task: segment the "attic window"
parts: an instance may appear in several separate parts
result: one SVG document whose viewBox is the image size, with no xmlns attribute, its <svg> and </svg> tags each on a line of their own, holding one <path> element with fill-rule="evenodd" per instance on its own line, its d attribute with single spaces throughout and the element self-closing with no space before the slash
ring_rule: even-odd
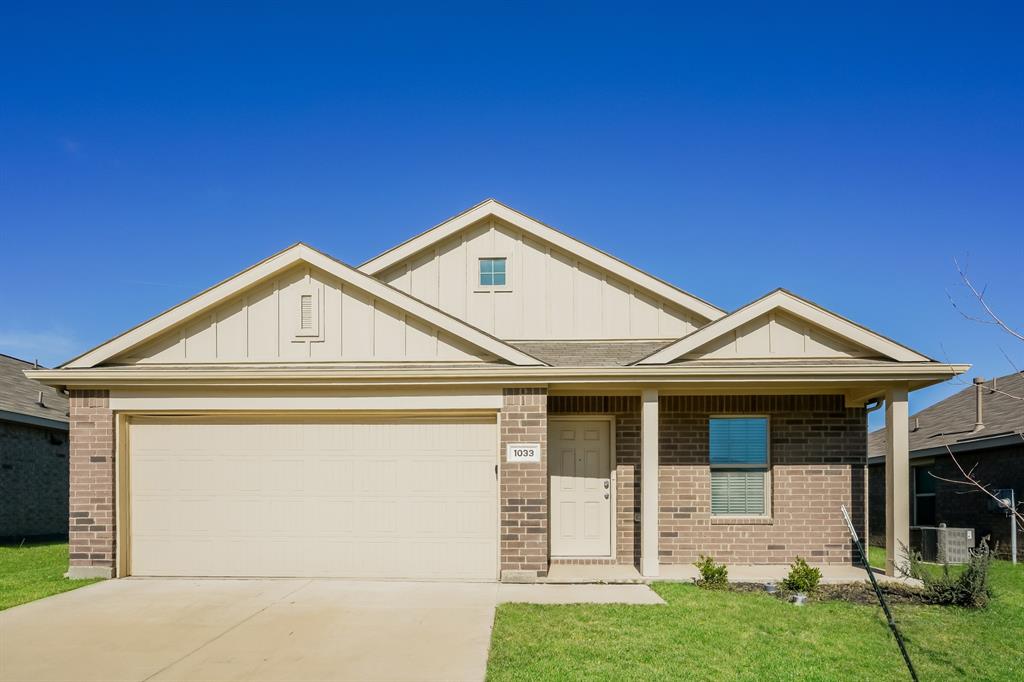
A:
<svg viewBox="0 0 1024 682">
<path fill-rule="evenodd" d="M 506 258 L 479 258 L 479 285 L 482 287 L 505 287 L 507 283 Z"/>
</svg>

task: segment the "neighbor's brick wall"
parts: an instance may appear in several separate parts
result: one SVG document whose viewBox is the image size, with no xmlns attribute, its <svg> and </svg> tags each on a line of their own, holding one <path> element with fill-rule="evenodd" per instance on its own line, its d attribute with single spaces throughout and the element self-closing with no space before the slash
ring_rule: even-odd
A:
<svg viewBox="0 0 1024 682">
<path fill-rule="evenodd" d="M 20 539 L 33 536 L 66 535 L 68 528 L 68 496 L 69 474 L 67 431 L 14 422 L 0 422 L 0 538 Z"/>
<path fill-rule="evenodd" d="M 948 454 L 935 457 L 932 470 L 937 477 L 948 480 L 936 480 L 936 523 L 944 523 L 948 526 L 974 528 L 978 542 L 988 535 L 990 545 L 1000 557 L 1010 559 L 1010 522 L 1003 512 L 990 511 L 987 504 L 990 498 L 979 492 L 973 492 L 965 486 L 948 481 L 962 480 L 962 474 Z M 958 454 L 956 458 L 966 471 L 973 471 L 977 479 L 996 489 L 1013 488 L 1019 501 L 1024 495 L 1024 444 L 978 452 Z M 870 465 L 869 492 L 872 543 L 885 547 L 885 486 L 884 463 Z M 1018 533 L 1018 560 L 1024 559 L 1024 533 Z M 910 504 L 912 510 L 913 501 L 911 497 Z"/>
<path fill-rule="evenodd" d="M 113 413 L 109 408 L 109 395 L 107 391 L 72 390 L 70 397 L 70 503 L 69 550 L 71 567 L 90 567 L 114 570 L 115 554 L 115 488 L 114 425 Z"/>
<path fill-rule="evenodd" d="M 542 577 L 548 573 L 548 560 L 547 399 L 547 388 L 508 388 L 503 391 L 500 440 L 501 570 L 523 572 Z M 505 455 L 507 443 L 540 443 L 541 461 L 537 463 L 507 463 Z"/>
<path fill-rule="evenodd" d="M 884 548 L 886 539 L 885 490 L 885 472 L 884 463 L 881 464 L 873 464 L 868 467 L 868 491 L 869 509 L 868 513 L 869 533 L 869 544 Z"/>
<path fill-rule="evenodd" d="M 616 564 L 638 565 L 640 556 L 640 528 L 638 518 L 640 511 L 640 479 L 641 437 L 640 413 L 641 405 L 639 396 L 552 396 L 548 401 L 549 416 L 553 417 L 559 414 L 590 414 L 615 415 L 615 425 L 616 523 Z"/>
<path fill-rule="evenodd" d="M 842 503 L 848 507 L 862 534 L 865 512 L 866 416 L 862 408 L 845 408 L 841 396 L 670 396 L 660 399 L 660 530 L 659 551 L 661 563 L 686 564 L 705 554 L 728 563 L 790 563 L 797 554 L 814 563 L 846 563 L 852 560 L 852 546 L 839 509 Z M 746 523 L 722 524 L 710 516 L 710 476 L 708 446 L 708 418 L 713 414 L 769 414 L 770 428 L 772 499 L 771 518 L 766 524 Z"/>
</svg>

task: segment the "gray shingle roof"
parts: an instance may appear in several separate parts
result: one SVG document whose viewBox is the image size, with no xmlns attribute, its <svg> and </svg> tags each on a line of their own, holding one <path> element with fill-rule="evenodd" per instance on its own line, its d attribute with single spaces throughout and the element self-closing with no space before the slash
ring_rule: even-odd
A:
<svg viewBox="0 0 1024 682">
<path fill-rule="evenodd" d="M 640 359 L 667 345 L 670 341 L 559 341 L 555 342 L 539 341 L 510 342 L 510 344 L 522 351 L 552 366 L 559 367 L 608 367 L 627 366 Z"/>
<path fill-rule="evenodd" d="M 0 419 L 10 419 L 17 414 L 30 419 L 14 419 L 18 421 L 29 421 L 34 418 L 68 423 L 68 399 L 63 393 L 26 377 L 22 371 L 34 368 L 33 363 L 0 354 Z M 42 405 L 38 402 L 40 390 L 43 396 Z"/>
<path fill-rule="evenodd" d="M 1024 433 L 1024 374 L 1014 373 L 995 379 L 995 391 L 992 380 L 985 382 L 982 392 L 983 418 L 984 428 L 975 432 L 976 405 L 975 390 L 973 385 L 911 416 L 909 440 L 911 452 L 949 445 L 956 445 L 998 436 Z M 870 432 L 868 440 L 869 456 L 884 455 L 886 446 L 885 428 Z"/>
</svg>

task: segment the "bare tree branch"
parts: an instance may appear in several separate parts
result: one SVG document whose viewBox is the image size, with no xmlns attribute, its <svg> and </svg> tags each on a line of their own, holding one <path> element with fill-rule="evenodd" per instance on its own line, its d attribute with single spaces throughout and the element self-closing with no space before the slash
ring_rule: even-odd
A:
<svg viewBox="0 0 1024 682">
<path fill-rule="evenodd" d="M 1024 531 L 1024 512 L 1021 507 L 1023 503 L 1019 503 L 1013 508 L 1008 508 L 1000 497 L 987 485 L 974 476 L 974 472 L 978 465 L 977 462 L 969 471 L 965 470 L 954 454 L 950 446 L 946 444 L 945 449 L 963 477 L 962 481 L 937 476 L 929 471 L 929 475 L 938 480 L 958 485 L 970 486 L 987 495 L 998 504 L 1000 508 L 1006 509 L 1014 518 L 1015 523 L 1019 530 Z"/>
<path fill-rule="evenodd" d="M 986 289 L 984 287 L 980 292 L 971 281 L 967 274 L 965 269 L 961 267 L 959 262 L 954 257 L 954 262 L 963 283 L 970 291 L 984 310 L 988 318 L 987 320 L 970 316 L 965 313 L 953 302 L 953 306 L 966 318 L 974 321 L 993 324 L 1001 328 L 1007 333 L 1024 342 L 1024 334 L 1012 328 L 997 315 L 989 305 L 985 298 Z"/>
</svg>

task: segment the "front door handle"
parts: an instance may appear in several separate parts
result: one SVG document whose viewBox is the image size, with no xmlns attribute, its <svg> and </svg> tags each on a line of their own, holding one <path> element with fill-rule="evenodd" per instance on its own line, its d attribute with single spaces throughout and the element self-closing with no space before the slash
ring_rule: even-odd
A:
<svg viewBox="0 0 1024 682">
<path fill-rule="evenodd" d="M 604 499 L 609 499 L 610 495 L 608 492 L 605 492 L 604 495 Z"/>
<path fill-rule="evenodd" d="M 609 489 L 610 485 L 610 481 L 609 480 L 605 480 L 603 483 L 603 485 L 606 490 Z"/>
</svg>

